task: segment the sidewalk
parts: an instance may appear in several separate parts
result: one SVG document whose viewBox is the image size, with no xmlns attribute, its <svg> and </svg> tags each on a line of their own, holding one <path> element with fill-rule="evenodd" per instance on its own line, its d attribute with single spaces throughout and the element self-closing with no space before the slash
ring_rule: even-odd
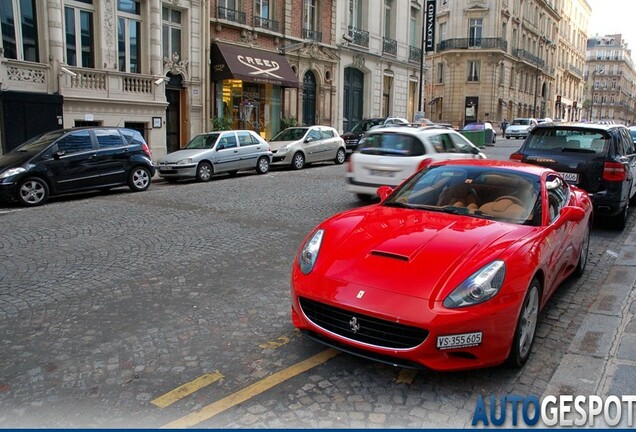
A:
<svg viewBox="0 0 636 432">
<path fill-rule="evenodd" d="M 583 321 L 567 352 L 553 376 L 544 395 L 580 395 L 619 396 L 636 394 L 636 291 L 634 287 L 636 283 L 636 226 L 632 225 L 624 244 L 621 246 L 615 261 Z"/>
</svg>

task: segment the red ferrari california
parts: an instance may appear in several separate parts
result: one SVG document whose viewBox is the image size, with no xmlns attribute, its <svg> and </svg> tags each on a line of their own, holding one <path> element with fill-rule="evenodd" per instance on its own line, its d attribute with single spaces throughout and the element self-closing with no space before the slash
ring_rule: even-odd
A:
<svg viewBox="0 0 636 432">
<path fill-rule="evenodd" d="M 492 366 L 507 362 L 520 368 L 528 359 L 535 336 L 539 312 L 561 282 L 571 274 L 581 275 L 586 265 L 593 208 L 587 193 L 566 183 L 556 172 L 546 168 L 504 161 L 482 160 L 438 162 L 417 173 L 394 190 L 386 186 L 379 188 L 380 203 L 340 213 L 324 221 L 306 238 L 297 255 L 292 270 L 292 319 L 295 326 L 313 339 L 347 352 L 398 366 L 450 371 Z"/>
</svg>

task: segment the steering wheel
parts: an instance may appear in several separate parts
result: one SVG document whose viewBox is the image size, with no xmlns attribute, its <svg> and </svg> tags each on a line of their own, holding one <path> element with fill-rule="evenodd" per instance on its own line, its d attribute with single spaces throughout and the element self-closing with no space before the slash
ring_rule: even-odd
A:
<svg viewBox="0 0 636 432">
<path fill-rule="evenodd" d="M 509 195 L 505 195 L 496 199 L 495 202 L 497 202 L 501 200 L 507 199 L 511 201 L 516 204 L 520 205 L 521 207 L 525 207 L 525 203 L 519 198 L 515 196 Z"/>
</svg>

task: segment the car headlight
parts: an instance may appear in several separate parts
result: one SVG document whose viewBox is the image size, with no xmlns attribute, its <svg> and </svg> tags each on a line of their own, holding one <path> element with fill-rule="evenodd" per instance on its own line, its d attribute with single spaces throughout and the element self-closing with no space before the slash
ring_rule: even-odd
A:
<svg viewBox="0 0 636 432">
<path fill-rule="evenodd" d="M 284 153 L 288 151 L 289 149 L 290 148 L 286 145 L 281 147 L 278 150 L 279 153 Z"/>
<path fill-rule="evenodd" d="M 176 165 L 181 165 L 190 164 L 192 163 L 192 159 L 190 158 L 185 158 L 187 159 L 182 159 L 176 162 Z"/>
<path fill-rule="evenodd" d="M 0 179 L 11 177 L 26 171 L 26 169 L 22 167 L 17 167 L 19 168 L 12 168 L 7 170 L 0 174 Z"/>
<path fill-rule="evenodd" d="M 324 232 L 324 230 L 320 229 L 315 232 L 307 241 L 304 245 L 299 255 L 299 265 L 301 270 L 303 274 L 307 274 L 311 272 L 316 262 L 321 245 L 322 240 Z"/>
<path fill-rule="evenodd" d="M 443 305 L 448 308 L 457 308 L 479 304 L 492 298 L 497 294 L 502 287 L 505 275 L 505 263 L 500 260 L 496 260 L 484 267 L 472 275 L 461 284 L 444 300 Z"/>
</svg>

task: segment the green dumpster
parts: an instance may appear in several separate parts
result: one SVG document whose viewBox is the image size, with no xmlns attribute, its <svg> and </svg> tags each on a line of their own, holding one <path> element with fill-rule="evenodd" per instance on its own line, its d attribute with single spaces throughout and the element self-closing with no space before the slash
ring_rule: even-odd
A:
<svg viewBox="0 0 636 432">
<path fill-rule="evenodd" d="M 463 135 L 475 145 L 480 148 L 484 148 L 486 145 L 486 130 L 482 130 L 478 131 L 459 131 Z"/>
</svg>

